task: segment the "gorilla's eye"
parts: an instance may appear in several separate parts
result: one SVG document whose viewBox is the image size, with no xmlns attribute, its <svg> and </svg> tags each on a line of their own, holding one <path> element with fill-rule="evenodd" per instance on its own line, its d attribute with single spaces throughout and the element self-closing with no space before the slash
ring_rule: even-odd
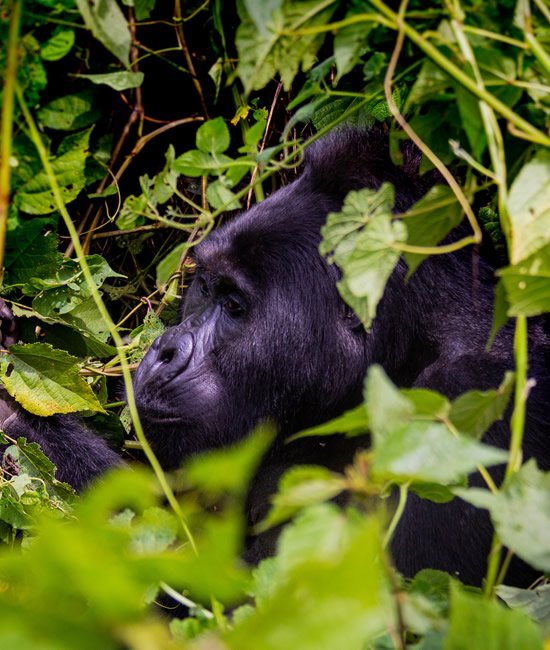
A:
<svg viewBox="0 0 550 650">
<path fill-rule="evenodd" d="M 244 309 L 240 303 L 232 297 L 227 297 L 224 302 L 224 308 L 230 315 L 235 317 L 240 315 L 244 313 Z"/>
<path fill-rule="evenodd" d="M 199 286 L 201 294 L 206 297 L 209 295 L 209 289 L 207 284 L 204 278 L 200 277 L 198 281 L 199 281 Z"/>
</svg>

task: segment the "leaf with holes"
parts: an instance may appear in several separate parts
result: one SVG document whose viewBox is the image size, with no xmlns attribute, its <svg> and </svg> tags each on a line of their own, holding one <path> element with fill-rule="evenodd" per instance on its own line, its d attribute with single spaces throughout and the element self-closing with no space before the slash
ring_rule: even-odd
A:
<svg viewBox="0 0 550 650">
<path fill-rule="evenodd" d="M 29 345 L 17 344 L 10 347 L 10 352 L 3 357 L 0 363 L 2 382 L 9 394 L 13 397 L 28 411 L 36 415 L 42 416 L 88 410 L 105 412 L 89 385 L 80 377 L 77 359 L 64 351 L 56 350 L 47 344 L 34 343 Z"/>
<path fill-rule="evenodd" d="M 64 203 L 68 203 L 76 198 L 85 185 L 86 179 L 84 172 L 86 161 L 89 154 L 89 141 L 91 128 L 81 132 L 77 138 L 73 138 L 71 147 L 52 161 L 52 168 L 62 196 Z M 14 197 L 14 202 L 20 210 L 29 214 L 48 214 L 55 211 L 57 207 L 51 187 L 49 177 L 45 171 L 41 171 L 19 188 Z"/>
</svg>

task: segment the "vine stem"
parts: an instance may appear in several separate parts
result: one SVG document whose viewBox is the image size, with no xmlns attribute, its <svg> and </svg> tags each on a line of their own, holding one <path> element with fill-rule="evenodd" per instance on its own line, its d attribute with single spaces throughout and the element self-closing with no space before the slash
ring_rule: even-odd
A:
<svg viewBox="0 0 550 650">
<path fill-rule="evenodd" d="M 15 84 L 15 91 L 20 106 L 28 126 L 32 140 L 36 148 L 50 184 L 58 210 L 61 214 L 74 246 L 84 276 L 94 300 L 102 317 L 107 325 L 118 352 L 127 395 L 127 402 L 136 435 L 148 460 L 151 465 L 164 494 L 167 500 L 179 519 L 183 529 L 194 551 L 198 555 L 197 547 L 179 504 L 169 484 L 160 464 L 144 434 L 137 410 L 133 388 L 131 374 L 122 341 L 97 288 L 84 254 L 77 232 L 63 200 L 56 177 L 40 134 L 27 106 L 20 88 Z"/>
<path fill-rule="evenodd" d="M 389 544 L 405 508 L 407 499 L 410 482 L 408 482 L 399 486 L 399 502 L 391 521 L 383 541 L 383 548 L 386 549 Z"/>
<path fill-rule="evenodd" d="M 12 132 L 14 112 L 14 94 L 16 82 L 17 66 L 18 40 L 22 7 L 22 0 L 15 0 L 11 12 L 8 39 L 7 59 L 2 102 L 1 126 L 0 163 L 0 281 L 3 281 L 3 268 L 10 190 L 11 168 L 10 163 L 12 148 Z"/>
<path fill-rule="evenodd" d="M 404 20 L 408 0 L 402 0 L 396 18 L 398 34 L 395 46 L 384 79 L 384 88 L 386 100 L 390 111 L 397 122 L 426 157 L 431 161 L 441 174 L 452 190 L 464 211 L 473 231 L 473 235 L 443 247 L 418 247 L 405 244 L 393 244 L 394 247 L 405 252 L 433 254 L 438 254 L 452 252 L 471 243 L 481 243 L 482 233 L 471 207 L 457 182 L 447 168 L 439 158 L 418 136 L 405 119 L 394 102 L 391 87 L 393 76 L 404 41 L 406 24 Z M 372 0 L 374 5 L 378 0 Z"/>
<path fill-rule="evenodd" d="M 478 98 L 484 101 L 496 110 L 499 114 L 524 131 L 529 140 L 550 147 L 550 137 L 535 127 L 512 110 L 492 94 L 477 87 L 476 81 L 465 73 L 409 24 L 402 20 L 398 30 L 402 31 L 437 65 Z M 396 24 L 399 16 L 381 0 L 369 0 L 369 2 Z"/>
<path fill-rule="evenodd" d="M 510 454 L 505 476 L 507 478 L 511 475 L 519 470 L 522 462 L 522 453 L 521 449 L 522 445 L 524 429 L 526 405 L 530 384 L 527 378 L 528 358 L 527 320 L 525 316 L 518 316 L 516 320 L 516 326 L 514 338 L 515 361 L 516 367 L 516 379 L 515 388 L 514 409 L 511 421 L 511 433 Z"/>
</svg>

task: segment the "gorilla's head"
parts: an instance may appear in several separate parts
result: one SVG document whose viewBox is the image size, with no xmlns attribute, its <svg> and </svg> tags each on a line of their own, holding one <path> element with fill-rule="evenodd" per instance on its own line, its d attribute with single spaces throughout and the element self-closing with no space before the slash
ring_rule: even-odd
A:
<svg viewBox="0 0 550 650">
<path fill-rule="evenodd" d="M 320 230 L 329 212 L 338 211 L 348 190 L 369 186 L 374 189 L 387 180 L 400 186 L 397 209 L 405 209 L 423 191 L 404 170 L 391 164 L 384 135 L 378 132 L 341 131 L 308 148 L 305 171 L 300 178 L 208 236 L 195 250 L 196 272 L 182 304 L 180 322 L 155 341 L 136 372 L 135 389 L 140 418 L 156 454 L 165 467 L 177 466 L 185 456 L 200 450 L 230 444 L 247 434 L 261 419 L 274 420 L 282 436 L 326 420 L 359 402 L 371 344 L 356 317 L 340 298 L 336 285 L 340 272 L 319 254 Z"/>
</svg>

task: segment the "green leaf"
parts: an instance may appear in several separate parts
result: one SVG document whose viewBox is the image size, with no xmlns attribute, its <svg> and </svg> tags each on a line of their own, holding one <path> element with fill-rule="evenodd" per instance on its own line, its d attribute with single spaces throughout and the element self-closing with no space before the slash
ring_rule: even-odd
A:
<svg viewBox="0 0 550 650">
<path fill-rule="evenodd" d="M 240 203 L 235 194 L 226 185 L 228 181 L 221 176 L 220 178 L 209 183 L 207 187 L 207 198 L 210 206 L 216 210 L 222 208 L 226 210 L 236 210 L 240 209 Z"/>
<path fill-rule="evenodd" d="M 57 32 L 47 41 L 41 45 L 40 51 L 40 55 L 43 60 L 52 61 L 56 61 L 64 57 L 73 47 L 75 39 L 75 34 L 73 29 L 66 29 Z"/>
<path fill-rule="evenodd" d="M 75 1 L 87 27 L 91 30 L 94 37 L 98 40 L 116 57 L 123 63 L 126 68 L 130 68 L 129 58 L 131 43 L 131 37 L 126 18 L 117 3 L 106 0 L 75 0 Z"/>
<path fill-rule="evenodd" d="M 462 209 L 451 189 L 442 185 L 436 185 L 423 197 L 416 203 L 411 208 L 404 216 L 404 221 L 407 227 L 407 244 L 417 246 L 435 246 L 454 228 L 462 221 Z M 421 262 L 428 256 L 426 255 L 405 252 L 404 256 L 409 267 L 409 275 L 413 273 Z"/>
<path fill-rule="evenodd" d="M 367 189 L 351 192 L 347 195 L 341 213 L 329 213 L 326 224 L 322 229 L 323 240 L 320 246 L 321 254 L 328 255 L 329 261 L 337 263 L 342 270 L 343 276 L 339 288 L 344 298 L 358 313 L 368 326 L 376 314 L 376 307 L 383 294 L 386 283 L 400 257 L 400 251 L 392 244 L 406 241 L 406 228 L 401 221 L 393 222 L 391 211 L 394 200 L 394 190 L 392 185 L 385 182 L 378 191 Z"/>
<path fill-rule="evenodd" d="M 41 292 L 33 300 L 33 308 L 43 316 L 53 318 L 57 318 L 61 315 L 75 310 L 75 308 L 92 298 L 92 294 L 78 260 L 64 259 L 62 266 L 58 269 L 55 278 L 32 278 L 32 286 Z M 125 277 L 113 271 L 104 258 L 99 255 L 89 255 L 86 259 L 95 287 L 99 288 L 108 277 Z"/>
<path fill-rule="evenodd" d="M 174 162 L 173 169 L 179 173 L 188 176 L 195 177 L 212 173 L 218 175 L 226 171 L 233 160 L 221 153 L 212 154 L 199 151 L 200 150 L 190 150 L 177 158 Z"/>
<path fill-rule="evenodd" d="M 54 159 L 51 164 L 64 202 L 68 203 L 76 198 L 85 185 L 86 181 L 84 171 L 87 158 L 89 154 L 89 141 L 91 129 L 79 132 L 72 142 L 72 146 L 66 151 Z M 14 200 L 18 208 L 24 212 L 31 214 L 47 214 L 55 211 L 57 207 L 47 173 L 42 170 L 18 189 L 15 195 Z"/>
<path fill-rule="evenodd" d="M 86 79 L 97 85 L 106 85 L 119 92 L 125 90 L 139 87 L 142 85 L 144 78 L 144 72 L 119 71 L 117 72 L 98 74 L 81 74 L 75 75 L 79 78 Z"/>
<path fill-rule="evenodd" d="M 35 218 L 29 221 L 21 221 L 14 230 L 9 231 L 6 244 L 5 260 L 7 271 L 6 284 L 24 284 L 34 277 L 50 277 L 55 274 L 57 266 L 57 234 L 55 228 L 56 220 L 51 218 Z"/>
<path fill-rule="evenodd" d="M 287 471 L 280 480 L 277 493 L 271 497 L 273 505 L 267 516 L 255 529 L 256 533 L 264 531 L 289 519 L 306 506 L 314 505 L 331 499 L 346 489 L 347 484 L 344 476 L 335 473 L 324 467 L 312 465 L 308 466 L 296 466 Z"/>
<path fill-rule="evenodd" d="M 532 566 L 546 572 L 550 571 L 550 548 L 548 544 L 550 537 L 550 473 L 540 471 L 533 459 L 522 465 L 520 470 L 507 479 L 496 495 L 481 489 L 455 490 L 456 494 L 477 507 L 488 509 L 500 541 Z"/>
<path fill-rule="evenodd" d="M 529 257 L 515 265 L 506 267 L 497 271 L 497 275 L 501 278 L 499 284 L 504 290 L 504 306 L 507 316 L 516 316 L 520 315 L 531 316 L 542 314 L 550 311 L 550 246 L 546 246 Z M 500 324 L 502 319 L 497 323 Z"/>
<path fill-rule="evenodd" d="M 219 117 L 205 122 L 198 128 L 196 135 L 196 145 L 198 150 L 205 153 L 222 153 L 227 150 L 230 144 L 230 137 L 229 130 L 223 118 Z"/>
<path fill-rule="evenodd" d="M 57 98 L 38 110 L 37 114 L 41 123 L 46 127 L 58 130 L 65 130 L 69 131 L 83 128 L 95 123 L 101 116 L 101 112 L 98 107 L 94 93 L 87 91 L 79 93 L 65 96 Z"/>
<path fill-rule="evenodd" d="M 495 650 L 543 650 L 541 629 L 522 612 L 510 610 L 498 602 L 484 599 L 479 595 L 466 592 L 454 581 L 451 585 L 451 605 L 449 627 L 444 646 L 446 650 L 468 650 L 472 649 Z"/>
<path fill-rule="evenodd" d="M 10 352 L 2 357 L 1 366 L 3 375 L 2 382 L 9 394 L 13 397 L 28 411 L 36 415 L 45 416 L 61 413 L 66 413 L 84 410 L 104 411 L 90 386 L 80 377 L 77 359 L 64 351 L 53 349 L 50 345 L 39 343 L 28 344 L 28 345 L 17 344 L 10 346 Z M 6 375 L 7 367 L 12 367 L 11 375 Z"/>
<path fill-rule="evenodd" d="M 508 455 L 505 451 L 477 443 L 469 437 L 453 435 L 444 424 L 424 419 L 426 414 L 436 419 L 442 409 L 444 414 L 448 409 L 448 401 L 425 389 L 404 391 L 405 396 L 390 381 L 380 366 L 370 366 L 365 385 L 367 409 L 374 438 L 374 449 L 373 472 L 383 479 L 393 479 L 401 482 L 412 481 L 425 484 L 434 483 L 449 485 L 461 481 L 479 465 L 493 465 L 507 460 Z M 425 486 L 424 491 L 433 491 L 433 487 Z M 422 419 L 414 419 L 415 415 L 423 415 Z M 408 398 L 416 394 L 415 399 Z M 420 405 L 416 412 L 416 404 Z"/>
<path fill-rule="evenodd" d="M 506 605 L 512 609 L 519 609 L 523 611 L 532 619 L 539 623 L 550 624 L 550 584 L 543 584 L 532 589 L 524 589 L 516 588 L 504 585 L 499 585 L 496 590 L 498 597 L 506 603 Z"/>
<path fill-rule="evenodd" d="M 145 511 L 141 517 L 132 520 L 131 531 L 131 550 L 137 554 L 152 554 L 164 551 L 176 540 L 178 528 L 178 521 L 172 514 L 161 508 L 157 507 L 151 507 Z"/>
<path fill-rule="evenodd" d="M 263 137 L 267 121 L 266 119 L 261 119 L 255 123 L 246 131 L 245 136 L 245 144 L 251 147 L 255 147 L 260 141 Z"/>
<path fill-rule="evenodd" d="M 178 268 L 183 253 L 188 247 L 188 242 L 183 242 L 176 246 L 161 260 L 157 266 L 156 279 L 157 288 L 164 292 L 168 286 L 171 278 L 174 273 Z"/>
<path fill-rule="evenodd" d="M 11 309 L 15 317 L 19 319 L 22 340 L 31 342 L 35 337 L 36 328 L 40 327 L 41 337 L 41 342 L 48 343 L 55 348 L 64 349 L 70 354 L 79 358 L 97 357 L 99 358 L 110 357 L 116 354 L 116 348 L 94 337 L 91 332 L 100 329 L 106 329 L 103 319 L 98 312 L 101 323 L 95 323 L 93 313 L 92 320 L 85 320 L 84 328 L 78 327 L 78 324 L 71 324 L 62 316 L 55 318 L 44 317 L 33 309 L 21 308 L 14 304 Z"/>
<path fill-rule="evenodd" d="M 263 455 L 272 441 L 274 433 L 269 427 L 263 426 L 256 429 L 252 435 L 230 447 L 211 451 L 198 455 L 186 463 L 186 477 L 190 484 L 209 494 L 218 495 L 225 492 L 242 496 L 247 492 L 249 482 L 257 468 Z"/>
<path fill-rule="evenodd" d="M 337 72 L 335 83 L 339 81 L 341 77 L 350 72 L 359 60 L 361 54 L 366 45 L 367 39 L 375 23 L 373 22 L 359 22 L 339 29 L 336 34 L 334 40 L 334 55 L 337 68 Z M 360 3 L 356 3 L 346 14 L 344 20 L 364 12 L 364 6 Z"/>
<path fill-rule="evenodd" d="M 119 215 L 115 221 L 117 227 L 124 230 L 143 225 L 145 221 L 145 215 L 148 210 L 148 198 L 146 194 L 142 194 L 138 196 L 132 195 L 127 196 Z"/>
<path fill-rule="evenodd" d="M 491 390 L 484 392 L 475 390 L 467 392 L 459 396 L 452 404 L 450 415 L 450 419 L 459 431 L 470 435 L 478 439 L 484 434 L 495 421 L 503 418 L 514 384 L 515 376 L 513 372 L 506 372 L 504 379 L 498 389 Z"/>
<path fill-rule="evenodd" d="M 412 421 L 408 424 L 383 436 L 374 435 L 374 448 L 373 471 L 379 478 L 395 480 L 399 482 L 414 481 L 424 483 L 436 483 L 444 485 L 451 485 L 459 482 L 476 469 L 478 465 L 489 466 L 505 462 L 508 458 L 508 452 L 478 443 L 466 436 L 454 436 L 444 424 L 419 421 Z"/>
<path fill-rule="evenodd" d="M 371 428 L 374 433 L 382 435 L 400 428 L 410 420 L 415 411 L 413 402 L 403 395 L 388 378 L 381 366 L 374 364 L 369 367 L 368 373 L 365 384 L 366 396 L 366 406 Z"/>
<path fill-rule="evenodd" d="M 66 483 L 61 482 L 55 478 L 56 467 L 44 454 L 37 443 L 29 443 L 22 437 L 17 440 L 17 444 L 9 447 L 5 453 L 9 453 L 14 459 L 21 469 L 21 473 L 31 478 L 36 478 L 41 480 L 47 489 L 48 498 L 54 498 L 61 501 L 67 508 L 77 502 L 77 497 L 72 487 Z"/>
<path fill-rule="evenodd" d="M 364 404 L 360 404 L 359 406 L 328 422 L 302 431 L 288 438 L 286 442 L 290 442 L 299 438 L 320 435 L 345 434 L 350 437 L 364 434 L 368 432 L 368 418 Z"/>
<path fill-rule="evenodd" d="M 262 602 L 262 606 L 224 635 L 223 641 L 230 650 L 280 650 L 284 648 L 299 648 L 303 650 L 333 650 L 337 648 L 361 648 L 393 620 L 393 608 L 382 561 L 381 536 L 378 523 L 373 517 L 362 520 L 355 526 L 346 525 L 346 520 L 334 506 L 325 505 L 308 509 L 292 526 L 285 529 L 280 544 L 279 569 L 283 574 L 273 593 Z"/>
<path fill-rule="evenodd" d="M 523 166 L 512 184 L 508 195 L 507 206 L 511 223 L 511 240 L 508 245 L 512 266 L 524 260 L 550 242 L 550 151 L 542 149 L 528 162 Z"/>
<path fill-rule="evenodd" d="M 272 0 L 260 3 L 255 0 L 239 0 L 237 7 L 241 22 L 236 33 L 236 44 L 239 56 L 237 72 L 243 83 L 247 95 L 254 89 L 263 88 L 278 72 L 283 80 L 285 90 L 288 90 L 300 66 L 304 72 L 316 62 L 315 55 L 324 38 L 322 34 L 301 34 L 296 36 L 284 34 L 284 30 L 291 30 L 297 26 L 302 29 L 328 23 L 336 8 L 335 2 L 328 6 L 315 0 Z"/>
<path fill-rule="evenodd" d="M 478 98 L 460 84 L 455 83 L 455 94 L 462 125 L 466 133 L 473 158 L 479 161 L 481 158 L 487 146 L 487 137 L 480 111 Z M 474 77 L 471 66 L 467 61 L 463 67 L 464 72 L 472 79 Z"/>
<path fill-rule="evenodd" d="M 416 415 L 420 415 L 424 417 L 428 416 L 434 420 L 441 420 L 448 417 L 451 409 L 451 405 L 447 398 L 436 392 L 428 389 L 420 388 L 412 389 L 401 389 L 400 393 L 413 403 Z"/>
<path fill-rule="evenodd" d="M 162 204 L 169 200 L 173 195 L 176 187 L 177 180 L 179 175 L 173 168 L 175 157 L 175 151 L 173 145 L 170 145 L 165 155 L 166 161 L 165 165 L 162 171 L 155 177 L 153 189 L 153 195 L 158 204 Z"/>
</svg>

